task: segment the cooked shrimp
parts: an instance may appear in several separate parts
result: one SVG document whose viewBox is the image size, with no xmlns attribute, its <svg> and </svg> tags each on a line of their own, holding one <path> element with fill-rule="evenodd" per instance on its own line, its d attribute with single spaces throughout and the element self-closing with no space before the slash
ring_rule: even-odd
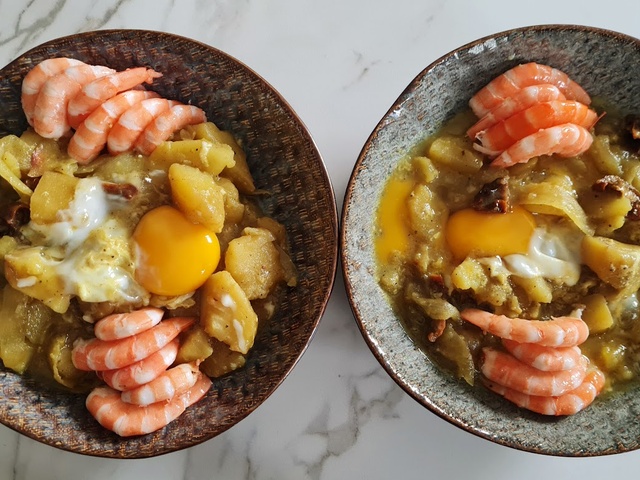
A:
<svg viewBox="0 0 640 480">
<path fill-rule="evenodd" d="M 558 396 L 576 388 L 580 385 L 585 377 L 588 361 L 586 357 L 582 357 L 578 366 L 572 369 L 550 372 L 539 370 L 520 361 L 510 354 L 490 348 L 484 347 L 482 357 L 481 372 L 487 379 L 504 386 L 529 395 L 546 396 Z"/>
<path fill-rule="evenodd" d="M 513 340 L 522 343 L 536 343 L 544 346 L 559 347 L 579 345 L 588 337 L 589 331 L 588 327 L 582 319 L 570 316 L 556 317 L 547 321 L 522 319 L 493 314 L 479 309 L 467 308 L 460 312 L 462 318 L 479 327 L 484 331 L 505 339 Z"/>
<path fill-rule="evenodd" d="M 497 106 L 502 100 L 513 95 L 519 90 L 527 86 L 539 84 L 552 84 L 559 88 L 568 100 L 576 100 L 586 105 L 590 104 L 591 100 L 588 94 L 564 72 L 548 66 L 532 62 L 519 65 L 507 71 L 490 82 L 472 97 L 469 104 L 476 116 L 481 117 Z"/>
<path fill-rule="evenodd" d="M 84 62 L 71 58 L 59 57 L 44 60 L 29 71 L 25 77 L 22 84 L 21 99 L 22 107 L 29 124 L 33 126 L 33 118 L 37 98 L 43 85 L 48 79 L 72 66 L 84 65 Z"/>
<path fill-rule="evenodd" d="M 182 363 L 164 372 L 153 380 L 136 388 L 131 390 L 123 391 L 121 398 L 124 402 L 144 406 L 154 403 L 169 400 L 175 396 L 180 394 L 193 386 L 198 378 L 200 371 L 195 363 Z"/>
<path fill-rule="evenodd" d="M 569 370 L 578 366 L 582 357 L 581 349 L 577 346 L 567 347 L 547 347 L 531 343 L 521 343 L 510 340 L 504 339 L 501 341 L 506 350 L 517 359 L 526 364 L 543 371 L 550 371 Z"/>
<path fill-rule="evenodd" d="M 155 117 L 170 109 L 176 102 L 161 98 L 150 98 L 137 103 L 125 111 L 118 119 L 110 131 L 107 138 L 107 148 L 112 155 L 132 150 L 134 144 L 143 131 Z"/>
<path fill-rule="evenodd" d="M 96 66 L 83 64 L 70 67 L 46 80 L 39 93 L 36 101 L 33 118 L 33 126 L 35 131 L 43 137 L 57 139 L 65 135 L 70 129 L 67 117 L 68 102 L 78 93 L 85 84 L 97 78 L 114 72 L 114 70 L 103 66 Z"/>
<path fill-rule="evenodd" d="M 176 338 L 156 352 L 145 358 L 128 366 L 113 370 L 98 372 L 100 377 L 106 384 L 115 389 L 121 391 L 131 390 L 152 381 L 169 368 L 173 363 L 177 356 L 179 345 L 178 339 Z"/>
<path fill-rule="evenodd" d="M 128 366 L 151 355 L 170 342 L 181 332 L 193 324 L 194 319 L 185 317 L 174 317 L 163 321 L 154 327 L 138 334 L 118 340 L 106 341 L 95 338 L 88 340 L 80 339 L 75 342 L 72 352 L 72 360 L 77 369 L 88 371 L 93 370 L 97 371 L 112 370 Z"/>
<path fill-rule="evenodd" d="M 594 125 L 598 118 L 597 113 L 585 105 L 574 101 L 553 101 L 542 103 L 538 103 L 503 120 L 476 135 L 476 139 L 478 143 L 474 143 L 474 148 L 490 156 L 497 156 L 519 140 L 546 128 L 568 123 L 579 125 L 588 129 Z"/>
<path fill-rule="evenodd" d="M 581 126 L 573 124 L 564 124 L 540 130 L 518 141 L 502 153 L 491 162 L 490 166 L 495 167 L 507 168 L 518 163 L 525 163 L 535 156 L 556 154 L 565 158 L 576 156 L 588 150 L 593 142 L 593 138 L 590 132 Z"/>
<path fill-rule="evenodd" d="M 582 383 L 577 388 L 559 396 L 537 396 L 525 394 L 492 382 L 487 382 L 487 387 L 518 406 L 540 414 L 557 416 L 572 415 L 577 413 L 590 405 L 602 390 L 605 383 L 605 375 L 598 369 L 593 367 L 588 370 Z"/>
<path fill-rule="evenodd" d="M 505 98 L 499 104 L 480 119 L 471 127 L 467 131 L 467 135 L 473 140 L 479 132 L 483 131 L 503 120 L 538 103 L 548 102 L 558 100 L 562 101 L 567 99 L 556 86 L 549 84 L 541 84 L 539 85 L 531 85 L 515 92 L 513 96 Z"/>
<path fill-rule="evenodd" d="M 148 406 L 143 406 L 127 403 L 121 400 L 121 392 L 107 387 L 98 387 L 91 391 L 86 400 L 87 408 L 94 418 L 104 427 L 123 437 L 142 435 L 154 432 L 166 426 L 181 415 L 186 409 L 201 399 L 211 387 L 212 382 L 206 375 L 200 374 L 198 380 L 192 388 L 168 401 L 155 403 Z"/>
<path fill-rule="evenodd" d="M 151 84 L 155 78 L 159 78 L 162 74 L 150 69 L 142 67 L 128 69 L 98 78 L 84 85 L 79 93 L 72 98 L 69 102 L 67 111 L 69 124 L 73 129 L 77 128 L 88 115 L 103 103 L 121 92 L 127 91 L 144 83 Z"/>
<path fill-rule="evenodd" d="M 146 307 L 127 313 L 120 313 L 109 315 L 97 321 L 94 326 L 94 334 L 98 339 L 107 341 L 121 339 L 147 330 L 158 324 L 161 320 L 164 314 L 162 309 L 151 307 Z"/>
<path fill-rule="evenodd" d="M 81 164 L 85 164 L 96 158 L 106 146 L 108 134 L 120 116 L 128 109 L 134 105 L 148 98 L 157 98 L 158 94 L 150 91 L 138 90 L 131 90 L 121 93 L 104 102 L 87 117 L 78 127 L 71 138 L 68 147 L 68 154 Z"/>
<path fill-rule="evenodd" d="M 206 122 L 206 116 L 203 110 L 197 107 L 189 105 L 178 104 L 174 106 L 169 110 L 164 112 L 159 115 L 147 126 L 138 139 L 135 144 L 135 149 L 144 154 L 148 155 L 161 143 L 166 140 L 175 132 L 188 125 Z"/>
</svg>

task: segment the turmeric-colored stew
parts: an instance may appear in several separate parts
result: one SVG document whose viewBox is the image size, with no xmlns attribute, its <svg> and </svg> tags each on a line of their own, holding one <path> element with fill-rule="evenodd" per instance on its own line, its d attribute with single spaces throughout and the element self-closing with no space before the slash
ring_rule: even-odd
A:
<svg viewBox="0 0 640 480">
<path fill-rule="evenodd" d="M 401 161 L 386 185 L 378 206 L 375 244 L 380 285 L 388 293 L 392 305 L 411 338 L 439 365 L 472 385 L 482 384 L 518 405 L 543 414 L 558 415 L 574 414 L 587 407 L 601 391 L 614 391 L 640 375 L 640 324 L 637 319 L 640 284 L 640 135 L 638 123 L 610 112 L 600 119 L 603 108 L 590 105 L 590 97 L 577 101 L 571 92 L 558 92 L 554 100 L 544 99 L 527 84 L 506 94 L 504 99 L 483 111 L 463 111 Z M 551 75 L 543 83 L 546 89 L 553 81 Z"/>
</svg>

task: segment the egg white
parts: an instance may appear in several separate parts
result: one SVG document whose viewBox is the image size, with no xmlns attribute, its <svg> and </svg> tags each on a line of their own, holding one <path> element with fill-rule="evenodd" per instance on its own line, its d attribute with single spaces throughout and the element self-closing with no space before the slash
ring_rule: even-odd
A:
<svg viewBox="0 0 640 480">
<path fill-rule="evenodd" d="M 522 254 L 512 254 L 503 256 L 487 257 L 478 259 L 491 267 L 492 275 L 511 275 L 526 278 L 542 277 L 558 284 L 564 284 L 568 286 L 573 286 L 579 281 L 581 269 L 581 260 L 579 246 L 581 241 L 580 234 L 558 225 L 549 224 L 536 227 L 530 240 L 527 252 Z"/>
<path fill-rule="evenodd" d="M 57 213 L 58 222 L 50 224 L 40 224 L 32 222 L 30 225 L 32 229 L 43 235 L 45 243 L 51 246 L 63 246 L 67 252 L 75 250 L 90 234 L 104 222 L 110 210 L 106 195 L 102 187 L 102 182 L 96 178 L 83 178 L 78 180 L 74 197 L 68 208 Z"/>
<path fill-rule="evenodd" d="M 130 226 L 124 224 L 123 216 L 116 216 L 112 213 L 123 207 L 122 202 L 115 198 L 111 199 L 104 190 L 100 179 L 91 177 L 79 179 L 74 196 L 67 209 L 58 212 L 58 221 L 51 224 L 38 224 L 31 222 L 28 226 L 43 237 L 45 245 L 63 252 L 58 261 L 50 262 L 49 266 L 61 280 L 66 294 L 74 295 L 83 301 L 90 302 L 137 303 L 149 294 L 134 279 L 134 266 L 130 244 Z"/>
</svg>

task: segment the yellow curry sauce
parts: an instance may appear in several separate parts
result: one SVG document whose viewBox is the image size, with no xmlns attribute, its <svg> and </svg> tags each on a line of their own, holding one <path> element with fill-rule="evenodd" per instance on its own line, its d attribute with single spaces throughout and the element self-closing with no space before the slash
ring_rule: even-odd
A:
<svg viewBox="0 0 640 480">
<path fill-rule="evenodd" d="M 638 217 L 640 178 L 640 147 L 625 128 L 625 119 L 609 114 L 596 125 L 593 146 L 579 157 L 542 156 L 504 170 L 486 166 L 486 157 L 475 150 L 465 132 L 475 122 L 471 112 L 461 113 L 402 160 L 386 184 L 377 211 L 375 239 L 379 281 L 409 335 L 437 364 L 474 385 L 481 347 L 496 345 L 498 340 L 459 318 L 461 309 L 473 307 L 512 317 L 543 320 L 569 314 L 578 307 L 591 332 L 589 338 L 581 347 L 583 353 L 606 374 L 608 391 L 640 375 L 640 323 L 638 319 L 638 292 L 640 288 L 640 221 Z M 483 192 L 492 191 L 498 185 L 509 193 L 506 213 L 498 213 L 474 208 Z"/>
<path fill-rule="evenodd" d="M 93 322 L 109 314 L 134 310 L 148 305 L 164 309 L 167 316 L 191 316 L 199 319 L 195 326 L 181 336 L 177 362 L 199 361 L 201 370 L 211 377 L 218 377 L 243 366 L 258 328 L 273 315 L 284 287 L 296 285 L 297 275 L 288 253 L 284 226 L 262 212 L 252 197 L 256 190 L 243 151 L 232 135 L 209 122 L 187 127 L 155 149 L 150 156 L 128 153 L 113 156 L 105 154 L 87 165 L 80 165 L 66 154 L 66 140 L 46 140 L 30 129 L 19 136 L 11 135 L 0 139 L 0 254 L 4 274 L 0 280 L 0 359 L 5 367 L 74 391 L 87 391 L 98 381 L 96 375 L 75 369 L 70 356 L 75 339 L 93 337 Z M 150 237 L 166 236 L 172 228 L 178 239 L 185 237 L 185 225 L 192 229 L 204 225 L 217 236 L 219 262 L 213 274 L 185 293 L 168 295 L 147 290 L 136 275 L 134 237 L 146 213 L 170 205 L 181 210 L 185 218 L 180 225 L 169 217 L 169 224 L 159 224 Z M 103 214 L 92 230 L 71 246 L 52 241 L 59 230 L 81 230 L 84 221 L 102 207 Z M 186 277 L 187 267 L 198 270 L 199 251 L 163 251 L 165 257 L 181 258 L 185 268 L 180 277 Z M 95 184 L 106 193 L 100 205 L 88 205 L 94 200 L 81 189 Z M 230 317 L 222 303 L 233 306 L 235 317 Z M 20 207 L 21 217 L 13 214 L 15 205 Z"/>
</svg>

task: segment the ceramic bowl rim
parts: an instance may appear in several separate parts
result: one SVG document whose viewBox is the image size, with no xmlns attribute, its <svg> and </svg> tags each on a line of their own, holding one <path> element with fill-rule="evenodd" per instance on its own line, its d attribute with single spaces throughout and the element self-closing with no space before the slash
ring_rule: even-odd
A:
<svg viewBox="0 0 640 480">
<path fill-rule="evenodd" d="M 333 243 L 325 250 L 331 257 L 327 263 L 326 276 L 319 279 L 318 285 L 323 287 L 322 295 L 317 296 L 315 300 L 317 315 L 309 322 L 308 331 L 304 343 L 290 359 L 290 363 L 282 376 L 265 391 L 259 400 L 237 412 L 234 422 L 204 436 L 193 440 L 186 435 L 180 445 L 158 444 L 153 451 L 142 454 L 131 454 L 105 453 L 93 450 L 87 451 L 81 446 L 70 447 L 64 444 L 56 443 L 39 433 L 38 428 L 29 423 L 25 424 L 14 414 L 3 413 L 0 423 L 8 428 L 39 442 L 61 450 L 88 456 L 128 459 L 153 457 L 192 447 L 216 437 L 236 425 L 254 411 L 268 399 L 289 375 L 306 351 L 314 337 L 320 322 L 325 312 L 333 290 L 338 269 L 338 243 L 339 221 L 334 189 L 321 153 L 309 129 L 291 105 L 273 85 L 245 63 L 222 50 L 206 43 L 181 35 L 161 31 L 145 29 L 128 28 L 123 29 L 104 29 L 87 31 L 53 38 L 28 49 L 18 55 L 1 69 L 3 73 L 23 59 L 29 59 L 35 52 L 99 34 L 113 38 L 119 35 L 148 35 L 164 42 L 179 40 L 201 50 L 211 52 L 227 61 L 243 72 L 243 76 L 253 79 L 273 98 L 274 102 L 296 127 L 302 140 L 309 148 L 310 154 L 318 161 L 314 161 L 316 172 L 326 188 L 324 191 L 331 210 L 327 212 L 327 223 L 333 232 Z M 6 369 L 1 368 L 7 374 L 16 375 Z"/>
<path fill-rule="evenodd" d="M 553 23 L 551 24 L 537 24 L 511 28 L 483 36 L 475 40 L 470 41 L 442 55 L 423 68 L 409 83 L 386 111 L 366 140 L 357 158 L 347 184 L 341 212 L 340 241 L 341 268 L 349 304 L 356 323 L 366 343 L 373 355 L 398 386 L 413 399 L 433 413 L 455 426 L 478 437 L 503 446 L 532 453 L 563 457 L 597 456 L 622 453 L 640 448 L 640 444 L 630 448 L 622 446 L 613 450 L 574 452 L 540 450 L 529 448 L 507 438 L 494 436 L 492 433 L 467 423 L 443 410 L 438 406 L 425 399 L 421 394 L 428 396 L 429 392 L 421 392 L 403 378 L 395 365 L 389 364 L 377 340 L 367 328 L 361 317 L 360 309 L 354 297 L 359 285 L 351 277 L 348 248 L 358 248 L 350 244 L 348 219 L 358 176 L 361 170 L 368 167 L 363 163 L 373 143 L 386 126 L 390 116 L 394 115 L 398 106 L 404 102 L 431 71 L 463 52 L 500 38 L 504 38 L 527 32 L 545 32 L 572 31 L 576 33 L 588 33 L 617 40 L 626 44 L 635 45 L 640 52 L 640 39 L 609 29 L 586 25 Z"/>
</svg>

